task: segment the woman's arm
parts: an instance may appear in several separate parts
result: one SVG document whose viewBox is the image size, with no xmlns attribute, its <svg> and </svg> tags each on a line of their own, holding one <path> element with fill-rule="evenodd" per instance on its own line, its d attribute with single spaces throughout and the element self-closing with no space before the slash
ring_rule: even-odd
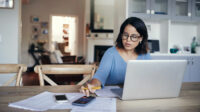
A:
<svg viewBox="0 0 200 112">
<path fill-rule="evenodd" d="M 89 96 L 89 92 L 94 93 L 95 91 L 96 90 L 91 88 L 96 87 L 100 87 L 105 85 L 107 78 L 109 75 L 111 69 L 113 57 L 113 48 L 109 49 L 108 49 L 104 54 L 102 58 L 99 66 L 98 69 L 95 74 L 92 80 L 86 84 L 87 85 L 81 87 L 81 92 L 88 96 Z M 89 89 L 84 89 L 84 88 L 88 88 Z"/>
</svg>

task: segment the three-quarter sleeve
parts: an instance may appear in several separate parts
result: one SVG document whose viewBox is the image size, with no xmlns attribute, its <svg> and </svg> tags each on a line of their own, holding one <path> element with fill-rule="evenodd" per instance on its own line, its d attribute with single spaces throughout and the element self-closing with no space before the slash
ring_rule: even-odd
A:
<svg viewBox="0 0 200 112">
<path fill-rule="evenodd" d="M 109 48 L 104 54 L 102 58 L 98 69 L 93 78 L 93 79 L 97 79 L 101 82 L 102 86 L 104 86 L 109 75 L 111 70 L 113 58 L 113 56 L 112 52 L 110 52 Z"/>
</svg>

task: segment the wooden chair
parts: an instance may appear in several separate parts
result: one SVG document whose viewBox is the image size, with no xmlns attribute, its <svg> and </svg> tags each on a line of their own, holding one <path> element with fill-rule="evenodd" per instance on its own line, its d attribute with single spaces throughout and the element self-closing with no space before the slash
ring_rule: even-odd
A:
<svg viewBox="0 0 200 112">
<path fill-rule="evenodd" d="M 22 73 L 26 71 L 27 70 L 27 66 L 26 66 L 22 64 L 0 64 L 0 72 L 1 74 L 16 73 L 16 75 L 15 75 L 1 86 L 9 86 L 12 82 L 16 80 L 15 86 L 19 86 L 23 84 L 21 83 L 22 81 Z"/>
<path fill-rule="evenodd" d="M 39 74 L 40 86 L 44 86 L 44 80 L 48 82 L 49 84 L 53 86 L 57 86 L 59 84 L 57 84 L 53 81 L 47 76 L 45 75 L 47 74 L 51 74 L 58 75 L 62 74 L 63 75 L 75 75 L 80 74 L 78 75 L 83 74 L 84 76 L 84 78 L 76 85 L 82 85 L 92 78 L 95 72 L 95 70 L 96 66 L 94 65 L 39 65 L 34 68 L 34 71 Z"/>
</svg>

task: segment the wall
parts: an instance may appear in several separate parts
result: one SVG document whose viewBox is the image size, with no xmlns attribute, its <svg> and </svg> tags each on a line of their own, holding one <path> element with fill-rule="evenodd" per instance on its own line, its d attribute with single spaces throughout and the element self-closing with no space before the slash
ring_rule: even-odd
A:
<svg viewBox="0 0 200 112">
<path fill-rule="evenodd" d="M 0 44 L 0 63 L 19 63 L 19 52 L 18 54 L 19 49 L 18 49 L 20 45 L 20 27 L 21 15 L 20 17 L 21 6 L 20 1 L 22 0 L 14 0 L 14 8 L 12 9 L 0 9 Z"/>
<path fill-rule="evenodd" d="M 0 64 L 16 64 L 20 63 L 20 54 L 19 54 L 21 43 L 20 44 L 21 37 L 20 33 L 21 31 L 20 27 L 21 17 L 21 0 L 14 0 L 14 8 L 12 9 L 0 9 Z M 0 83 L 0 85 L 4 83 L 7 80 L 13 76 L 15 74 L 1 74 Z"/>
<path fill-rule="evenodd" d="M 171 32 L 172 30 L 171 34 L 172 34 L 169 38 L 169 48 L 171 48 L 175 45 L 176 45 L 182 48 L 188 46 L 186 47 L 190 47 L 191 45 L 192 39 L 194 36 L 198 38 L 199 38 L 200 38 L 200 37 L 198 37 L 197 32 L 198 32 L 197 29 L 198 26 L 196 24 L 188 23 L 172 23 L 171 26 Z"/>
<path fill-rule="evenodd" d="M 84 17 L 85 11 L 84 13 L 85 4 L 85 0 L 30 0 L 29 4 L 23 5 L 22 8 L 22 33 L 23 37 L 22 41 L 23 45 L 21 54 L 22 53 L 23 54 L 22 57 L 23 58 L 22 63 L 26 64 L 30 66 L 33 64 L 33 60 L 31 56 L 28 53 L 28 48 L 30 44 L 31 42 L 32 44 L 31 35 L 31 26 L 30 17 L 33 16 L 38 16 L 40 19 L 40 21 L 45 21 L 49 22 L 50 18 L 50 15 L 62 15 L 77 16 L 78 18 L 78 44 L 77 42 L 78 50 L 78 56 L 84 55 L 84 49 L 83 45 L 84 41 Z"/>
</svg>

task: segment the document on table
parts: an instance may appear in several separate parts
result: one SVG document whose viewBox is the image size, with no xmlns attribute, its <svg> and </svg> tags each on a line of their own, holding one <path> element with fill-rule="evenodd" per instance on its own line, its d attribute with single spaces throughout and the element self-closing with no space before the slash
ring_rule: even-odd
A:
<svg viewBox="0 0 200 112">
<path fill-rule="evenodd" d="M 116 99 L 114 98 L 106 98 L 96 97 L 95 101 L 91 102 L 91 103 L 84 107 L 77 106 L 73 106 L 73 107 L 71 112 L 116 112 Z"/>
<path fill-rule="evenodd" d="M 97 96 L 102 97 L 117 98 L 121 98 L 122 97 L 122 93 L 123 89 L 118 86 L 106 86 L 100 90 L 98 90 L 95 92 Z"/>
<path fill-rule="evenodd" d="M 83 96 L 85 96 L 81 93 L 57 93 L 47 92 L 48 91 L 41 93 L 35 96 L 28 98 L 27 99 L 12 103 L 9 104 L 10 107 L 13 107 L 25 109 L 35 111 L 45 111 L 49 109 L 72 109 L 73 112 L 80 111 L 81 109 L 81 112 L 91 111 L 104 112 L 116 112 L 116 99 L 114 98 L 105 98 L 97 97 L 96 100 L 95 100 L 86 106 L 85 107 L 75 106 L 71 104 L 73 101 Z M 69 101 L 70 102 L 64 103 L 56 103 L 54 96 L 56 94 L 65 94 L 67 97 Z"/>
</svg>

